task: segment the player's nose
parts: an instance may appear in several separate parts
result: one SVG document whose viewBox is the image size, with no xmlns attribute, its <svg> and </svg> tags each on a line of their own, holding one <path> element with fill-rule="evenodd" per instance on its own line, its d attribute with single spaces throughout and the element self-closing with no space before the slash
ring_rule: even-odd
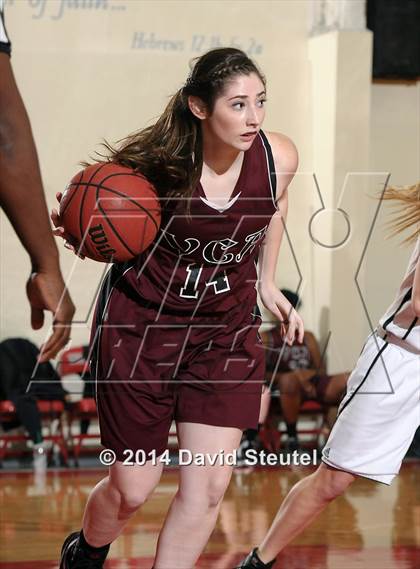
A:
<svg viewBox="0 0 420 569">
<path fill-rule="evenodd" d="M 251 107 L 248 110 L 246 124 L 247 122 L 247 126 L 257 127 L 258 126 L 260 121 L 257 109 Z"/>
</svg>

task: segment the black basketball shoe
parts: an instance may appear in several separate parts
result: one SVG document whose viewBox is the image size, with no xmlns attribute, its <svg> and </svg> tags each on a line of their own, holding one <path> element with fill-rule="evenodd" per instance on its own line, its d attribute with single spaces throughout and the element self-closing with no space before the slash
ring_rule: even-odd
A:
<svg viewBox="0 0 420 569">
<path fill-rule="evenodd" d="M 89 557 L 79 546 L 79 538 L 80 532 L 74 532 L 67 537 L 62 547 L 60 564 L 59 569 L 102 569 L 107 555 L 108 550 L 105 552 L 95 553 L 91 553 Z"/>
<path fill-rule="evenodd" d="M 263 563 L 258 556 L 256 547 L 252 551 L 235 569 L 271 569 L 275 563 L 276 559 L 273 560 L 267 563 Z"/>
</svg>

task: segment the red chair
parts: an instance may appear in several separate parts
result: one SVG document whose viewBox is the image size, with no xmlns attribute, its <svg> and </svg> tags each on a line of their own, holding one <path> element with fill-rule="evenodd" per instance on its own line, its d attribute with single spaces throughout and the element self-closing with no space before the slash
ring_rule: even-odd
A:
<svg viewBox="0 0 420 569">
<path fill-rule="evenodd" d="M 38 400 L 37 405 L 43 424 L 47 429 L 47 434 L 43 436 L 44 441 L 49 441 L 58 446 L 62 459 L 63 465 L 67 465 L 68 457 L 68 452 L 65 438 L 63 432 L 63 424 L 62 417 L 64 409 L 64 402 L 56 400 L 49 401 L 47 400 Z M 13 435 L 5 433 L 0 435 L 0 464 L 8 452 L 8 447 L 12 442 L 29 441 L 30 437 L 25 434 Z M 11 423 L 16 421 L 16 412 L 14 404 L 10 401 L 0 401 L 0 422 L 5 423 Z M 57 427 L 56 432 L 53 431 L 53 421 L 57 421 Z"/>
<path fill-rule="evenodd" d="M 71 448 L 76 465 L 78 465 L 78 461 L 82 448 L 82 441 L 89 439 L 94 439 L 99 440 L 100 436 L 99 433 L 90 433 L 86 432 L 81 428 L 80 432 L 74 433 L 74 423 L 77 422 L 82 426 L 83 424 L 88 425 L 92 420 L 94 421 L 98 419 L 96 403 L 94 397 L 83 397 L 81 400 L 71 403 L 68 415 L 68 430 Z M 83 346 L 77 346 L 69 349 L 62 353 L 58 368 L 61 377 L 72 374 L 80 375 L 81 377 L 88 372 L 87 348 Z"/>
<path fill-rule="evenodd" d="M 81 375 L 88 371 L 88 362 L 85 356 L 85 349 L 83 346 L 79 346 L 68 349 L 62 353 L 61 358 L 58 364 L 58 371 L 61 377 L 72 374 L 76 374 Z"/>
<path fill-rule="evenodd" d="M 313 427 L 307 428 L 299 428 L 299 422 L 297 430 L 298 435 L 313 435 L 315 445 L 319 447 L 320 441 L 320 437 L 325 434 L 326 424 L 327 426 L 326 415 L 327 411 L 325 406 L 313 400 L 308 400 L 303 403 L 300 411 L 300 415 L 312 418 L 315 424 Z"/>
</svg>

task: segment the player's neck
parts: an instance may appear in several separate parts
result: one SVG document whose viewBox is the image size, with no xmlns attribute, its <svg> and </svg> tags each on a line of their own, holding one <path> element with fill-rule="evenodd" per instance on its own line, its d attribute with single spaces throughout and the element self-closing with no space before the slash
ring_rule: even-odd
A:
<svg viewBox="0 0 420 569">
<path fill-rule="evenodd" d="M 224 175 L 230 168 L 235 166 L 242 162 L 243 158 L 243 152 L 229 145 L 220 142 L 219 138 L 217 142 L 209 137 L 205 137 L 203 141 L 203 168 L 215 175 Z"/>
</svg>

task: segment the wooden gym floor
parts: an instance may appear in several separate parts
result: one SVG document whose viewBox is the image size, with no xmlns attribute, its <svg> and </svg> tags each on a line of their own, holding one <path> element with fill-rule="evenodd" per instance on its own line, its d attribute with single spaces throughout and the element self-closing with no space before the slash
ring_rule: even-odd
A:
<svg viewBox="0 0 420 569">
<path fill-rule="evenodd" d="M 311 527 L 287 549 L 276 564 L 277 569 L 420 569 L 420 461 L 405 463 L 400 475 L 390 488 L 364 479 L 357 480 L 345 496 L 335 501 Z M 64 537 L 72 531 L 79 528 L 85 501 L 93 485 L 104 476 L 106 471 L 67 470 L 63 471 L 48 471 L 46 478 L 35 479 L 31 472 L 12 473 L 4 472 L 0 474 L 1 549 L 0 569 L 58 569 L 57 558 Z M 230 486 L 223 502 L 217 526 L 199 563 L 198 568 L 232 569 L 250 547 L 257 544 L 266 532 L 279 504 L 293 484 L 312 469 L 268 468 L 235 469 Z M 160 525 L 177 486 L 177 469 L 170 469 L 164 472 L 161 482 L 153 497 L 132 520 L 121 537 L 113 544 L 109 559 L 105 565 L 106 569 L 150 569 Z"/>
</svg>

